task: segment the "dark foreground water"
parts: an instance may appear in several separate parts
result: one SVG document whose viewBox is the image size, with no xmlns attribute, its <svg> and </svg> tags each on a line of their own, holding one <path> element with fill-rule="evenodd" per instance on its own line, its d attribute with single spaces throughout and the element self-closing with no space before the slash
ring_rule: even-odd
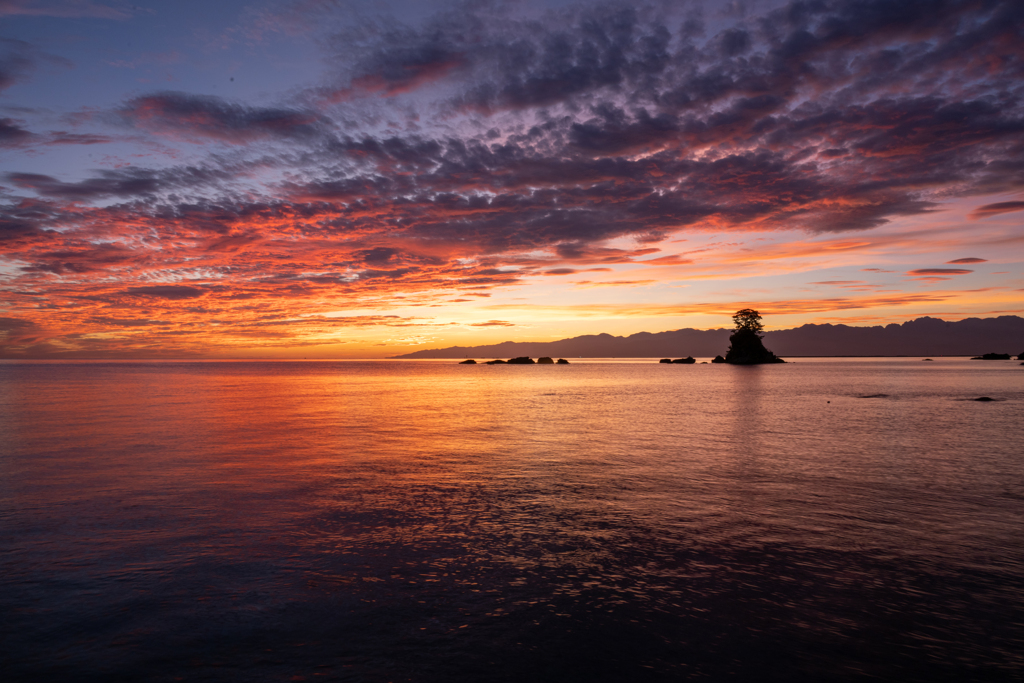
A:
<svg viewBox="0 0 1024 683">
<path fill-rule="evenodd" d="M 1024 369 L 1017 362 L 824 359 L 761 367 L 578 362 L 568 366 L 462 366 L 449 362 L 140 363 L 0 364 L 0 677 L 7 681 L 623 681 L 640 680 L 841 681 L 1021 680 L 1024 674 Z"/>
</svg>

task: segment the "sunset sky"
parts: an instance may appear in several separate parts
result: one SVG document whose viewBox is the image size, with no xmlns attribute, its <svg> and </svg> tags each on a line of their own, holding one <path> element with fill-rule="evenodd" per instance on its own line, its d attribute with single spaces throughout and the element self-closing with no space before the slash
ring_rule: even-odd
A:
<svg viewBox="0 0 1024 683">
<path fill-rule="evenodd" d="M 431 347 L 730 326 L 732 312 L 748 306 L 762 311 L 768 330 L 819 322 L 873 325 L 933 316 L 949 320 L 1024 313 L 1024 3 L 912 1 L 582 3 L 533 1 L 494 2 L 0 0 L 0 358 L 385 357 Z"/>
</svg>

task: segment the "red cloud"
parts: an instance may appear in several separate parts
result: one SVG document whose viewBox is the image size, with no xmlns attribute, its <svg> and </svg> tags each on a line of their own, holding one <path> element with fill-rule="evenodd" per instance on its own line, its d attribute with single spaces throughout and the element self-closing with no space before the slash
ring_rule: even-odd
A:
<svg viewBox="0 0 1024 683">
<path fill-rule="evenodd" d="M 132 165 L 95 171 L 15 169 L 1 178 L 0 235 L 4 314 L 10 319 L 4 343 L 16 353 L 169 353 L 338 343 L 329 314 L 344 309 L 436 306 L 553 276 L 622 266 L 681 267 L 699 252 L 710 270 L 722 265 L 753 274 L 766 262 L 801 264 L 835 254 L 848 264 L 866 255 L 887 263 L 914 240 L 877 231 L 826 241 L 815 235 L 793 239 L 790 231 L 827 232 L 863 231 L 899 217 L 924 215 L 947 197 L 1013 192 L 1023 109 L 1018 100 L 981 95 L 1015 91 L 1022 52 L 1015 22 L 1000 19 L 1011 3 L 937 3 L 927 22 L 909 22 L 894 2 L 865 10 L 862 3 L 819 3 L 797 23 L 773 11 L 696 42 L 657 8 L 629 15 L 595 5 L 555 11 L 549 24 L 492 21 L 473 5 L 420 22 L 336 39 L 350 93 L 392 96 L 419 88 L 418 100 L 315 109 L 304 103 L 337 88 L 329 84 L 280 95 L 285 104 L 267 106 L 190 93 L 158 92 L 131 97 L 115 110 L 68 118 L 68 126 L 119 124 L 135 130 L 117 144 L 156 147 L 153 136 L 235 147 L 190 148 L 179 165 L 146 168 L 137 154 Z M 106 138 L 94 132 L 32 132 L 36 124 L 0 118 L 0 145 L 102 144 Z M 654 244 L 684 231 L 759 236 L 757 243 L 732 236 L 689 254 L 663 254 Z M 917 306 L 935 298 L 794 301 L 790 311 L 878 305 Z M 31 56 L 20 47 L 0 58 L 0 89 L 23 78 Z M 975 219 L 1023 209 L 1024 201 L 980 205 Z M 950 278 L 972 270 L 928 267 L 906 273 L 915 278 Z M 444 100 L 430 101 L 423 85 L 447 77 Z M 1021 237 L 1011 230 L 989 238 L 988 245 L 1017 246 Z M 429 324 L 368 317 L 363 327 Z M 654 281 L 622 278 L 592 285 L 626 287 Z M 944 249 L 965 249 L 951 231 L 938 239 Z M 931 88 L 952 75 L 957 87 Z M 870 285 L 835 281 L 848 291 Z M 464 111 L 505 113 L 459 118 Z M 981 263 L 971 257 L 947 265 Z M 729 303 L 725 314 L 748 305 Z"/>
</svg>

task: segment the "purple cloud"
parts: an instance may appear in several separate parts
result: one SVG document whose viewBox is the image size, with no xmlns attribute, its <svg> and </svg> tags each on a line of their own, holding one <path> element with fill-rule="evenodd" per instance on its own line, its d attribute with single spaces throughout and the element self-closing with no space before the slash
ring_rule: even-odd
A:
<svg viewBox="0 0 1024 683">
<path fill-rule="evenodd" d="M 326 126 L 326 120 L 314 112 L 283 108 L 254 107 L 232 103 L 217 97 L 175 92 L 163 92 L 136 98 L 128 102 L 117 113 L 125 124 L 185 140 L 212 139 L 232 144 L 242 144 L 263 139 L 306 140 L 320 136 Z"/>
</svg>

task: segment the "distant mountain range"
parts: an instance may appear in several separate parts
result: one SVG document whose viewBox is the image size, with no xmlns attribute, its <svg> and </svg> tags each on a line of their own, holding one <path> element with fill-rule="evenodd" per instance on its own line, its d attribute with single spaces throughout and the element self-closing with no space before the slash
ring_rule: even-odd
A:
<svg viewBox="0 0 1024 683">
<path fill-rule="evenodd" d="M 823 324 L 807 324 L 797 328 L 765 332 L 764 345 L 779 356 L 972 356 L 990 352 L 1019 354 L 1024 351 L 1024 318 L 1017 316 L 1001 316 L 993 318 L 973 318 L 952 322 L 925 316 L 905 323 L 869 327 Z M 491 345 L 424 350 L 393 357 L 402 359 L 451 358 L 508 358 L 521 356 L 582 357 L 709 357 L 726 354 L 730 329 L 697 330 L 681 329 L 657 333 L 643 332 L 624 337 L 607 334 L 587 335 L 550 342 L 505 342 Z"/>
</svg>

